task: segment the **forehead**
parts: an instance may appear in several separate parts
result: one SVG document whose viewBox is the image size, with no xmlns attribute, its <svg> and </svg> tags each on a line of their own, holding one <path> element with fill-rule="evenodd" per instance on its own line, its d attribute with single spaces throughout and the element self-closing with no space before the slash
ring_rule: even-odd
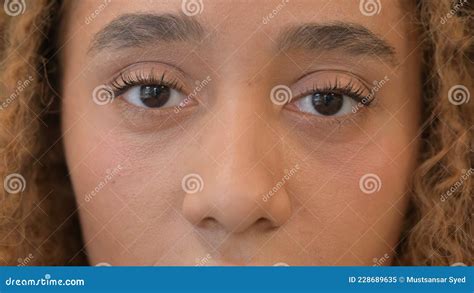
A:
<svg viewBox="0 0 474 293">
<path fill-rule="evenodd" d="M 67 1 L 63 18 L 64 28 L 61 32 L 60 56 L 62 65 L 72 72 L 83 72 L 84 65 L 90 71 L 98 68 L 102 70 L 101 80 L 127 64 L 142 59 L 159 59 L 164 62 L 177 63 L 193 70 L 203 67 L 209 67 L 218 72 L 237 75 L 242 73 L 232 69 L 230 64 L 256 72 L 271 62 L 284 61 L 285 54 L 277 55 L 282 40 L 291 40 L 297 43 L 301 38 L 288 38 L 288 28 L 320 25 L 345 24 L 358 26 L 383 41 L 386 46 L 391 48 L 397 60 L 391 65 L 383 59 L 385 67 L 397 68 L 402 65 L 418 46 L 417 32 L 412 28 L 410 18 L 414 10 L 413 3 L 408 1 L 349 0 L 299 0 L 226 1 L 194 0 L 167 0 L 163 1 L 145 0 L 89 0 L 85 1 Z M 111 47 L 98 54 L 90 54 L 97 36 L 113 24 L 130 14 L 165 15 L 178 16 L 182 19 L 188 19 L 202 27 L 202 38 L 197 42 L 188 41 L 177 44 L 162 38 L 163 34 L 156 34 L 149 24 L 142 27 L 135 22 L 133 28 L 121 25 L 126 29 L 113 30 L 114 39 L 132 38 L 132 46 L 118 51 Z M 287 59 L 298 63 L 297 68 L 306 69 L 307 62 L 313 64 L 314 58 L 318 58 L 320 66 L 324 66 L 321 53 L 327 62 L 347 64 L 351 62 L 365 63 L 366 59 L 346 54 L 354 43 L 363 43 L 362 49 L 355 49 L 357 54 L 370 54 L 377 52 L 378 42 L 371 42 L 371 38 L 347 35 L 343 38 L 336 33 L 319 35 L 313 30 L 295 30 L 302 35 L 312 35 L 312 46 L 303 46 L 306 50 L 295 51 Z M 136 35 L 137 29 L 143 33 L 141 39 Z M 381 58 L 373 58 L 372 61 L 379 62 Z M 365 71 L 365 65 L 357 67 Z"/>
</svg>

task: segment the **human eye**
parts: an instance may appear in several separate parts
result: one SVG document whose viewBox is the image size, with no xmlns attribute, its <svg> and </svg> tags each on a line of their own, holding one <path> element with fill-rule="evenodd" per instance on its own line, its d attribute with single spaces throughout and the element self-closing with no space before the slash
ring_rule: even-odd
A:
<svg viewBox="0 0 474 293">
<path fill-rule="evenodd" d="M 369 106 L 373 99 L 373 95 L 370 94 L 370 90 L 364 83 L 350 75 L 346 76 L 339 74 L 324 74 L 318 74 L 305 83 L 311 83 L 311 86 L 303 86 L 303 90 L 300 90 L 301 94 L 286 106 L 291 110 L 319 116 L 333 117 L 350 115 L 354 113 L 363 106 Z"/>
<path fill-rule="evenodd" d="M 148 68 L 142 68 L 129 71 L 125 71 L 119 74 L 110 84 L 114 98 L 121 98 L 129 104 L 140 108 L 151 109 L 157 109 L 173 107 L 184 107 L 194 103 L 183 91 L 182 83 L 174 74 L 167 71 L 161 71 Z"/>
</svg>

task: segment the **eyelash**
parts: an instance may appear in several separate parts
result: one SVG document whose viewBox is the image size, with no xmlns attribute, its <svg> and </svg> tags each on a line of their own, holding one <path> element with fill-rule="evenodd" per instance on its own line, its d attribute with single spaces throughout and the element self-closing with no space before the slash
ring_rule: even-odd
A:
<svg viewBox="0 0 474 293">
<path fill-rule="evenodd" d="M 117 97 L 121 95 L 129 89 L 135 86 L 151 84 L 165 86 L 174 89 L 178 91 L 182 91 L 182 87 L 176 79 L 167 80 L 167 73 L 163 72 L 160 78 L 155 78 L 159 75 L 152 73 L 147 73 L 143 71 L 136 71 L 134 72 L 125 72 L 120 74 L 110 85 L 115 97 Z M 356 85 L 351 81 L 345 85 L 342 85 L 340 81 L 336 78 L 334 83 L 330 83 L 320 87 L 313 85 L 313 87 L 305 90 L 301 97 L 307 96 L 308 94 L 321 93 L 335 93 L 348 96 L 356 101 L 364 104 L 364 106 L 368 106 L 373 102 L 374 98 L 373 95 L 369 100 L 370 94 L 365 96 L 363 87 Z"/>
<path fill-rule="evenodd" d="M 160 78 L 157 78 L 158 75 L 153 73 L 146 73 L 142 71 L 136 71 L 138 72 L 125 73 L 121 73 L 115 80 L 111 82 L 110 87 L 111 87 L 115 97 L 117 97 L 121 95 L 129 89 L 135 86 L 144 85 L 159 85 L 168 87 L 174 89 L 178 91 L 182 91 L 183 89 L 179 83 L 177 79 L 172 79 L 168 80 L 166 71 L 162 73 Z"/>
<path fill-rule="evenodd" d="M 307 96 L 308 94 L 321 93 L 335 93 L 348 96 L 358 102 L 364 103 L 364 106 L 369 106 L 374 99 L 373 95 L 369 100 L 370 95 L 363 94 L 366 90 L 363 87 L 356 85 L 351 81 L 347 85 L 342 85 L 340 81 L 336 78 L 335 82 L 331 84 L 331 83 L 327 84 L 322 87 L 315 85 L 311 88 L 307 89 L 301 97 Z"/>
</svg>

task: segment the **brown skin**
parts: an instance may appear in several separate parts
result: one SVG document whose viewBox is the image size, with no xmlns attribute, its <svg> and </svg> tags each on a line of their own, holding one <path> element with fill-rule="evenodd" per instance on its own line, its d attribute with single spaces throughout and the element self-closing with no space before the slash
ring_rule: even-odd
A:
<svg viewBox="0 0 474 293">
<path fill-rule="evenodd" d="M 205 1 L 202 13 L 194 17 L 207 29 L 204 41 L 160 42 L 138 48 L 106 49 L 94 55 L 87 53 L 94 35 L 121 14 L 137 12 L 180 14 L 181 1 L 115 1 L 109 4 L 87 26 L 83 21 L 104 1 L 79 1 L 69 8 L 63 37 L 64 45 L 61 51 L 63 96 L 62 114 L 65 150 L 79 208 L 83 234 L 91 264 L 105 262 L 115 265 L 271 265 L 282 262 L 292 265 L 373 265 L 373 259 L 389 255 L 384 265 L 391 263 L 399 237 L 408 198 L 405 193 L 416 160 L 420 101 L 420 65 L 416 39 L 403 17 L 408 12 L 394 1 L 384 2 L 380 14 L 372 17 L 360 14 L 358 2 L 297 1 L 287 3 L 268 24 L 262 25 L 262 19 L 282 2 L 264 1 L 248 2 Z M 184 97 L 192 92 L 197 80 L 212 79 L 178 114 L 172 107 L 151 110 L 131 105 L 120 95 L 110 104 L 99 106 L 91 98 L 94 88 L 109 81 L 128 66 L 162 72 L 165 62 L 180 81 Z M 326 52 L 298 49 L 277 53 L 275 38 L 288 26 L 306 23 L 328 23 L 342 21 L 363 25 L 395 49 L 396 65 L 374 57 L 362 57 L 336 51 Z M 356 112 L 337 117 L 318 116 L 300 111 L 296 104 L 307 88 L 336 79 L 370 84 L 375 80 L 383 80 L 386 75 L 389 80 L 376 94 L 373 104 Z M 269 96 L 273 87 L 282 84 L 291 87 L 294 99 L 285 106 L 273 105 Z M 203 191 L 187 195 L 180 185 L 183 177 L 191 173 L 198 173 L 204 181 Z M 365 194 L 359 187 L 360 177 L 368 173 L 378 174 L 383 184 L 375 194 Z M 298 164 L 299 169 L 268 201 L 262 200 L 262 196 L 274 188 L 284 175 Z M 108 170 L 120 165 L 120 170 L 87 202 L 84 197 L 103 182 Z M 304 75 L 322 69 L 320 73 Z"/>
</svg>

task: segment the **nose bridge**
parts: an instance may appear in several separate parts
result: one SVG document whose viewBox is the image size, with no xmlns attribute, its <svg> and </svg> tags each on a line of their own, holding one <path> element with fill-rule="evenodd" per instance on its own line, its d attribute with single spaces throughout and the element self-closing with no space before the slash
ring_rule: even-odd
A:
<svg viewBox="0 0 474 293">
<path fill-rule="evenodd" d="M 218 153 L 218 160 L 220 164 L 225 166 L 233 172 L 249 172 L 256 162 L 263 159 L 263 153 L 262 151 L 269 142 L 265 138 L 266 134 L 264 129 L 258 121 L 257 116 L 253 113 L 246 112 L 233 116 L 231 114 L 223 118 L 225 122 L 217 127 L 221 127 L 221 133 L 226 133 L 226 139 L 222 145 L 216 145 L 215 147 L 219 149 Z M 237 169 L 233 171 L 232 169 Z"/>
<path fill-rule="evenodd" d="M 238 88 L 234 85 L 227 88 L 232 94 L 218 99 L 217 103 L 215 107 L 217 110 L 213 112 L 214 117 L 206 130 L 201 137 L 201 142 L 209 153 L 215 156 L 217 163 L 222 166 L 229 169 L 235 168 L 244 171 L 253 167 L 258 162 L 264 159 L 265 152 L 269 149 L 274 139 L 269 139 L 272 134 L 270 129 L 264 124 L 262 120 L 272 118 L 266 111 L 266 103 L 262 101 L 261 93 L 249 90 L 243 91 L 244 84 Z"/>
<path fill-rule="evenodd" d="M 245 230 L 261 219 L 265 220 L 273 226 L 277 226 L 285 222 L 290 213 L 290 203 L 287 195 L 283 187 L 279 192 L 278 196 L 274 196 L 272 202 L 263 200 L 263 195 L 273 188 L 275 181 L 272 175 L 277 164 L 273 160 L 279 156 L 272 154 L 268 154 L 268 150 L 272 149 L 270 144 L 272 140 L 266 139 L 268 132 L 265 125 L 255 113 L 255 108 L 248 108 L 245 102 L 241 100 L 234 100 L 221 107 L 212 124 L 202 134 L 200 138 L 201 143 L 208 153 L 214 157 L 218 164 L 206 164 L 202 169 L 204 180 L 204 190 L 198 194 L 186 195 L 183 204 L 183 214 L 192 222 L 196 224 L 206 218 L 210 218 L 218 222 L 229 232 L 240 232 Z M 280 201 L 276 205 L 275 201 Z"/>
</svg>

